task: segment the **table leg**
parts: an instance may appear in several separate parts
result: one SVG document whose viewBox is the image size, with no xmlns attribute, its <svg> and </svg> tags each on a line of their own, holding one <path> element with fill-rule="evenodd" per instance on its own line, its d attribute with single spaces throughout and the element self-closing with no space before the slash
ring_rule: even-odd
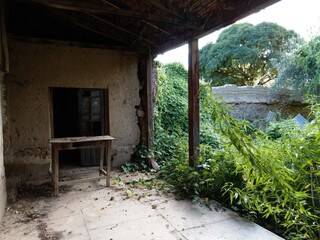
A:
<svg viewBox="0 0 320 240">
<path fill-rule="evenodd" d="M 53 143 L 52 148 L 52 159 L 53 163 L 52 164 L 53 169 L 53 173 L 54 191 L 54 196 L 58 196 L 59 192 L 59 159 L 59 151 L 55 145 Z"/>
<path fill-rule="evenodd" d="M 110 187 L 110 181 L 111 165 L 111 141 L 107 141 L 106 146 L 106 159 L 107 169 L 107 173 L 106 186 L 109 187 Z"/>
<path fill-rule="evenodd" d="M 100 164 L 99 177 L 102 173 L 101 172 L 101 169 L 102 171 L 104 166 L 105 152 L 105 148 L 103 145 L 100 149 Z"/>
</svg>

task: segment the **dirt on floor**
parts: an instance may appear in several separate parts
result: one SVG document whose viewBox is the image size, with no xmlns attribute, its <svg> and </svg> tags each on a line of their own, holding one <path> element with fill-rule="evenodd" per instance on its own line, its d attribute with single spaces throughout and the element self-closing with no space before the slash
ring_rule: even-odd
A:
<svg viewBox="0 0 320 240">
<path fill-rule="evenodd" d="M 61 239 L 62 233 L 53 231 L 47 228 L 46 219 L 47 219 L 52 200 L 54 200 L 53 193 L 53 186 L 51 182 L 32 182 L 34 183 L 21 184 L 18 190 L 18 200 L 6 208 L 5 216 L 0 224 L 0 231 L 1 235 L 11 232 L 15 228 L 25 232 L 22 234 L 28 239 L 34 239 L 34 237 L 43 240 L 57 240 Z M 118 172 L 112 176 L 112 190 L 119 192 L 121 192 L 122 200 L 133 198 L 139 200 L 144 197 L 157 196 L 162 195 L 165 190 L 162 187 L 162 183 L 155 179 L 155 176 L 149 173 L 132 173 L 126 174 Z M 96 182 L 89 182 L 75 185 L 60 186 L 59 192 L 62 194 L 72 191 L 92 191 L 104 188 L 104 185 Z M 37 236 L 30 236 L 29 233 L 36 228 Z M 110 201 L 113 201 L 114 196 L 110 196 Z M 157 208 L 155 203 L 151 208 Z M 21 228 L 21 224 L 25 225 Z"/>
</svg>

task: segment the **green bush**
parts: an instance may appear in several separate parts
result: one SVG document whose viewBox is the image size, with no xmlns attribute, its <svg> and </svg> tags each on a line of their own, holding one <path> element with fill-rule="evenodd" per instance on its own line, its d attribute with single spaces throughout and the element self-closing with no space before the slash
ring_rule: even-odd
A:
<svg viewBox="0 0 320 240">
<path fill-rule="evenodd" d="M 223 107 L 213 98 L 210 87 L 207 91 L 204 103 L 207 108 L 206 112 L 211 114 L 215 133 L 219 134 L 219 147 L 215 148 L 207 145 L 201 145 L 199 163 L 197 167 L 193 168 L 188 165 L 187 141 L 179 145 L 174 153 L 173 158 L 165 163 L 162 170 L 162 175 L 178 194 L 185 197 L 204 197 L 224 201 L 228 198 L 232 206 L 252 212 L 257 216 L 265 218 L 267 222 L 275 224 L 275 228 L 283 229 L 282 234 L 291 239 L 318 239 L 319 233 L 320 188 L 319 190 L 320 166 L 320 107 L 316 105 L 313 109 L 314 121 L 308 126 L 301 130 L 293 125 L 288 131 L 285 124 L 277 130 L 279 134 L 272 138 L 260 130 L 253 129 L 244 122 L 240 122 L 229 116 L 227 110 Z"/>
<path fill-rule="evenodd" d="M 227 109 L 217 102 L 212 95 L 211 88 L 207 85 L 201 83 L 200 95 L 201 123 L 200 128 L 201 138 L 199 165 L 193 168 L 188 165 L 188 149 L 187 92 L 186 75 L 181 73 L 181 67 L 176 72 L 174 64 L 167 68 L 163 66 L 159 68 L 159 87 L 155 117 L 155 139 L 153 152 L 156 159 L 162 163 L 160 175 L 172 186 L 176 193 L 183 197 L 216 199 L 229 202 L 233 208 L 244 209 L 256 216 L 264 218 L 266 222 L 274 224 L 276 228 L 282 229 L 285 237 L 292 239 L 319 239 L 320 226 L 320 183 L 320 104 L 314 104 L 312 108 L 313 121 L 302 129 L 296 127 L 292 121 L 283 121 L 269 124 L 264 132 L 243 121 L 241 122 L 229 116 Z M 181 75 L 168 78 L 172 71 Z M 140 155 L 145 156 L 145 152 Z"/>
<path fill-rule="evenodd" d="M 176 156 L 174 150 L 180 147 L 183 142 L 187 141 L 188 133 L 188 98 L 187 73 L 182 64 L 174 63 L 173 64 L 159 65 L 158 70 L 158 91 L 156 100 L 155 115 L 155 131 L 154 152 L 156 159 L 160 162 L 169 161 Z M 220 141 L 219 136 L 213 132 L 213 124 L 210 120 L 210 113 L 206 111 L 202 95 L 205 94 L 204 88 L 201 88 L 199 93 L 200 97 L 200 106 L 201 112 L 200 116 L 201 120 L 200 131 L 200 139 L 201 143 L 209 145 L 214 148 L 219 147 Z"/>
<path fill-rule="evenodd" d="M 272 218 L 280 226 L 285 228 L 287 232 L 287 236 L 300 238 L 315 239 L 319 236 L 319 200 L 320 195 L 319 188 L 320 144 L 319 140 L 320 136 L 319 122 L 320 109 L 317 104 L 312 110 L 316 120 L 302 131 L 297 128 L 293 128 L 274 141 L 261 131 L 256 131 L 253 135 L 248 135 L 241 129 L 245 129 L 244 123 L 239 122 L 227 115 L 225 111 L 216 101 L 209 92 L 208 99 L 208 107 L 212 110 L 213 120 L 218 123 L 220 132 L 226 139 L 224 146 L 226 159 L 233 157 L 236 167 L 236 172 L 242 175 L 245 185 L 239 188 L 232 182 L 226 183 L 223 189 L 225 194 L 229 194 L 231 204 L 239 205 L 257 213 L 268 219 Z"/>
<path fill-rule="evenodd" d="M 215 151 L 211 146 L 202 144 L 200 150 L 199 164 L 196 169 L 189 166 L 188 159 L 188 148 L 187 141 L 184 145 L 180 145 L 180 147 L 177 151 L 174 158 L 170 161 L 165 162 L 161 169 L 160 176 L 166 180 L 173 188 L 176 194 L 182 197 L 189 198 L 193 198 L 204 197 L 223 201 L 227 199 L 221 195 L 221 188 L 224 186 L 225 182 L 237 182 L 239 188 L 242 181 L 241 176 L 235 174 L 236 167 L 232 159 L 227 160 L 224 156 L 224 151 L 217 150 Z"/>
<path fill-rule="evenodd" d="M 294 120 L 290 119 L 288 120 L 283 120 L 271 122 L 267 124 L 265 131 L 268 136 L 273 140 L 279 139 L 279 138 L 288 136 L 291 133 L 296 133 L 300 132 L 298 127 Z"/>
</svg>

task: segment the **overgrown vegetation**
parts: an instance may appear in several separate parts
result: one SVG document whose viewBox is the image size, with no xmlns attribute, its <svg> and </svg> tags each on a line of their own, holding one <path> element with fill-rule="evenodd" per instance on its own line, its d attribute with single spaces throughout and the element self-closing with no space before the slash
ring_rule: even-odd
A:
<svg viewBox="0 0 320 240">
<path fill-rule="evenodd" d="M 181 63 L 174 63 L 173 64 L 159 65 L 158 70 L 158 89 L 155 112 L 155 129 L 154 152 L 155 157 L 160 161 L 171 159 L 176 155 L 179 148 L 183 145 L 187 145 L 188 139 L 188 99 L 187 76 L 187 72 Z M 213 130 L 213 124 L 210 120 L 210 114 L 205 110 L 203 100 L 201 100 L 200 105 L 201 111 L 200 116 L 201 120 L 200 133 L 200 141 L 209 145 L 213 148 L 217 148 L 219 144 L 219 136 L 216 135 Z M 200 95 L 204 94 L 204 91 L 200 91 Z"/>
<path fill-rule="evenodd" d="M 315 96 L 319 101 L 320 89 L 320 36 L 318 36 L 303 45 L 291 54 L 287 56 L 283 56 L 283 58 L 279 67 L 279 75 L 273 87 L 273 94 L 285 95 L 287 96 L 289 95 L 292 100 L 298 100 L 304 97 L 310 97 L 310 95 Z"/>
<path fill-rule="evenodd" d="M 201 142 L 199 164 L 195 169 L 188 165 L 187 116 L 187 88 L 186 73 L 182 72 L 179 64 L 159 66 L 159 80 L 155 128 L 155 143 L 154 154 L 156 158 L 162 165 L 160 176 L 165 179 L 168 184 L 172 186 L 175 192 L 181 197 L 215 199 L 250 216 L 257 221 L 263 221 L 274 226 L 273 230 L 291 239 L 317 239 L 319 234 L 320 196 L 319 180 L 320 176 L 320 142 L 320 108 L 316 103 L 312 110 L 314 121 L 302 130 L 291 121 L 285 121 L 270 123 L 264 132 L 229 116 L 227 108 L 222 106 L 212 97 L 210 85 L 202 83 L 200 92 L 201 98 Z M 174 79 L 167 76 L 174 75 Z"/>
<path fill-rule="evenodd" d="M 287 124 L 279 124 L 277 130 L 269 131 L 269 135 L 257 129 L 248 131 L 249 126 L 230 117 L 224 108 L 213 98 L 209 88 L 207 92 L 205 104 L 211 115 L 215 130 L 220 136 L 221 144 L 215 149 L 207 145 L 201 145 L 201 155 L 199 160 L 200 164 L 195 168 L 188 166 L 187 143 L 181 142 L 170 159 L 163 166 L 161 175 L 173 186 L 177 194 L 187 197 L 198 197 L 213 198 L 224 202 L 228 200 L 233 208 L 244 209 L 253 216 L 264 218 L 275 226 L 275 230 L 292 239 L 317 239 L 319 235 L 320 195 L 319 181 L 320 173 L 320 150 L 319 146 L 320 132 L 319 105 L 314 105 L 313 112 L 315 118 L 311 124 L 304 129 L 300 129 L 292 124 L 287 129 Z"/>
<path fill-rule="evenodd" d="M 200 135 L 201 143 L 200 148 L 199 165 L 194 168 L 188 165 L 188 124 L 187 73 L 181 64 L 158 65 L 158 89 L 155 113 L 155 140 L 152 154 L 162 166 L 159 174 L 176 193 L 182 197 L 197 199 L 201 198 L 217 200 L 261 223 L 267 223 L 272 225 L 274 231 L 289 239 L 320 239 L 320 118 L 319 89 L 319 36 L 290 54 L 287 55 L 278 69 L 280 73 L 274 88 L 280 94 L 289 90 L 291 96 L 313 96 L 313 100 L 310 119 L 311 123 L 302 128 L 298 126 L 291 120 L 279 120 L 267 124 L 265 130 L 256 129 L 249 123 L 235 119 L 229 116 L 227 106 L 218 102 L 211 94 L 211 85 L 201 82 L 200 95 Z M 137 152 L 136 158 L 140 160 L 139 168 L 129 164 L 124 170 L 149 169 L 145 163 L 151 151 L 142 147 Z"/>
</svg>

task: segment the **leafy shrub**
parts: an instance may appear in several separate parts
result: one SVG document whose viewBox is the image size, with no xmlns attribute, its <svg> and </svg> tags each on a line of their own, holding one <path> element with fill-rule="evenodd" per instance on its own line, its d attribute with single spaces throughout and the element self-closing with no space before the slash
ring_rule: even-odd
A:
<svg viewBox="0 0 320 240">
<path fill-rule="evenodd" d="M 150 158 L 150 154 L 149 150 L 146 146 L 142 145 L 138 145 L 134 153 L 130 162 L 127 162 L 121 166 L 122 171 L 126 173 L 130 172 L 141 171 L 149 171 L 151 170 L 148 165 L 148 161 Z"/>
<path fill-rule="evenodd" d="M 278 139 L 282 137 L 288 136 L 290 133 L 299 132 L 299 129 L 297 125 L 294 121 L 290 119 L 291 120 L 282 120 L 268 123 L 265 130 L 266 134 L 270 137 L 270 139 L 274 140 Z"/>
<path fill-rule="evenodd" d="M 201 140 L 199 164 L 196 168 L 190 167 L 188 163 L 187 116 L 187 87 L 185 79 L 181 76 L 169 79 L 165 68 L 159 68 L 159 88 L 155 119 L 155 133 L 154 154 L 157 160 L 162 160 L 161 176 L 175 189 L 176 193 L 184 197 L 203 197 L 217 199 L 221 201 L 229 200 L 232 206 L 245 209 L 249 212 L 266 219 L 286 231 L 285 236 L 289 238 L 304 239 L 319 239 L 320 192 L 320 104 L 314 104 L 312 111 L 314 120 L 309 125 L 302 129 L 297 128 L 290 120 L 277 123 L 270 123 L 265 133 L 244 122 L 240 122 L 228 115 L 228 110 L 216 101 L 212 95 L 211 88 L 204 84 L 201 85 L 200 93 L 201 123 Z"/>
<path fill-rule="evenodd" d="M 319 187 L 320 167 L 320 107 L 314 107 L 313 112 L 316 117 L 312 124 L 301 131 L 294 126 L 288 131 L 285 127 L 279 128 L 280 136 L 272 139 L 265 133 L 256 129 L 250 131 L 251 127 L 229 116 L 226 109 L 219 104 L 213 97 L 209 88 L 204 102 L 207 107 L 207 112 L 211 113 L 213 125 L 219 134 L 220 143 L 219 147 L 215 149 L 207 145 L 201 145 L 200 151 L 199 164 L 195 169 L 188 165 L 188 154 L 186 142 L 177 148 L 171 161 L 166 162 L 162 170 L 162 175 L 174 188 L 177 193 L 185 197 L 203 197 L 217 199 L 224 201 L 228 198 L 233 206 L 246 209 L 250 212 L 256 211 L 256 215 L 264 218 L 278 227 L 284 229 L 284 233 L 288 238 L 307 239 L 317 239 L 319 235 L 320 191 Z"/>
<path fill-rule="evenodd" d="M 179 196 L 189 198 L 195 198 L 202 197 L 213 198 L 222 201 L 227 199 L 221 196 L 220 192 L 225 183 L 231 181 L 236 182 L 240 185 L 242 181 L 241 176 L 235 174 L 235 165 L 233 159 L 226 160 L 224 157 L 224 152 L 217 150 L 215 152 L 211 146 L 202 144 L 200 150 L 199 164 L 196 169 L 189 166 L 188 159 L 187 143 L 180 146 L 175 155 L 176 157 L 171 160 L 166 162 L 162 167 L 160 174 L 168 183 L 172 185 L 175 191 Z"/>
<path fill-rule="evenodd" d="M 238 187 L 232 182 L 226 183 L 223 189 L 225 194 L 229 195 L 231 203 L 244 207 L 251 211 L 255 211 L 266 218 L 273 218 L 275 223 L 285 228 L 289 234 L 294 234 L 297 238 L 316 239 L 319 235 L 319 201 L 316 205 L 315 199 L 319 200 L 320 195 L 319 186 L 320 145 L 319 141 L 320 137 L 320 118 L 316 117 L 312 124 L 302 132 L 297 132 L 296 128 L 281 137 L 276 141 L 270 140 L 267 135 L 260 131 L 256 131 L 253 135 L 246 135 L 241 129 L 245 128 L 242 123 L 237 121 L 226 114 L 224 108 L 220 106 L 209 92 L 207 100 L 215 121 L 218 123 L 220 132 L 226 138 L 225 149 L 225 155 L 226 159 L 233 157 L 236 168 L 236 173 L 241 174 L 245 183 L 243 187 Z M 313 112 L 315 116 L 319 116 L 320 111 L 319 107 L 314 107 Z"/>
<path fill-rule="evenodd" d="M 188 132 L 188 98 L 187 73 L 182 64 L 174 63 L 173 64 L 159 65 L 158 72 L 158 89 L 155 112 L 155 131 L 154 152 L 155 156 L 158 161 L 171 161 L 171 159 L 175 157 L 175 149 L 178 149 L 183 142 L 187 142 Z M 219 136 L 213 132 L 213 124 L 210 120 L 210 115 L 203 106 L 204 103 L 201 96 L 206 92 L 200 89 L 200 106 L 201 112 L 200 116 L 201 120 L 200 131 L 200 137 L 201 143 L 209 145 L 214 148 L 218 147 L 220 143 Z"/>
</svg>

